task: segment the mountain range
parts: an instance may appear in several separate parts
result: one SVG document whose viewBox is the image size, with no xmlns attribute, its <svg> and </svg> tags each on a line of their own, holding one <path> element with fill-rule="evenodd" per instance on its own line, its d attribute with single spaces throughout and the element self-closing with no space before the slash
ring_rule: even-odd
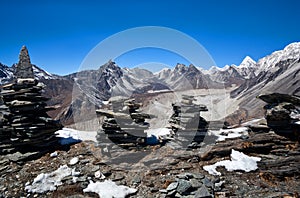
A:
<svg viewBox="0 0 300 198">
<path fill-rule="evenodd" d="M 142 95 L 154 93 L 178 91 L 194 89 L 230 89 L 230 96 L 238 103 L 239 109 L 232 114 L 227 116 L 229 122 L 233 123 L 255 117 L 262 116 L 263 112 L 261 108 L 262 102 L 256 99 L 256 96 L 262 93 L 276 92 L 300 95 L 300 41 L 287 46 L 282 50 L 276 51 L 269 55 L 260 59 L 256 62 L 248 56 L 242 61 L 240 65 L 227 65 L 222 68 L 214 66 L 207 70 L 191 65 L 187 66 L 179 63 L 172 69 L 163 69 L 159 72 L 153 73 L 147 70 L 138 68 L 121 68 L 114 62 L 110 60 L 96 70 L 89 70 L 81 71 L 65 76 L 54 75 L 47 72 L 35 65 L 33 67 L 36 78 L 47 85 L 46 89 L 44 94 L 52 99 L 47 103 L 57 108 L 56 110 L 48 113 L 55 119 L 59 119 L 65 124 L 70 124 L 74 122 L 74 114 L 84 115 L 88 115 L 91 109 L 100 107 L 112 96 L 125 96 Z M 13 80 L 13 73 L 15 68 L 15 64 L 9 67 L 0 63 L 0 84 L 5 84 Z M 81 116 L 88 120 L 90 116 Z"/>
</svg>

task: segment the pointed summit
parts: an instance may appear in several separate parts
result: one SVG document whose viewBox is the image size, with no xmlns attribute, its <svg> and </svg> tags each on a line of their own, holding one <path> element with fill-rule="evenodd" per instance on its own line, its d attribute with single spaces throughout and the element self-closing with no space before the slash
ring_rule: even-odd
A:
<svg viewBox="0 0 300 198">
<path fill-rule="evenodd" d="M 243 59 L 243 60 L 239 66 L 240 68 L 243 67 L 253 67 L 257 64 L 256 63 L 251 57 L 247 56 Z"/>
<path fill-rule="evenodd" d="M 20 52 L 19 57 L 19 61 L 16 67 L 15 73 L 15 77 L 19 79 L 30 78 L 34 78 L 34 75 L 32 66 L 28 52 L 28 51 L 26 47 L 27 46 L 23 46 Z"/>
</svg>

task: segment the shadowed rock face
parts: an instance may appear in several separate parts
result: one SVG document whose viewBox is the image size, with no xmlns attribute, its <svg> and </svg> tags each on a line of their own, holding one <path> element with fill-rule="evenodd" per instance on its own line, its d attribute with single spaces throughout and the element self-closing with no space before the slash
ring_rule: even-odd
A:
<svg viewBox="0 0 300 198">
<path fill-rule="evenodd" d="M 23 46 L 20 52 L 19 57 L 19 61 L 17 65 L 15 73 L 15 77 L 19 79 L 30 78 L 34 78 L 34 75 L 32 66 L 28 52 L 28 51 L 26 47 L 27 46 Z"/>
</svg>

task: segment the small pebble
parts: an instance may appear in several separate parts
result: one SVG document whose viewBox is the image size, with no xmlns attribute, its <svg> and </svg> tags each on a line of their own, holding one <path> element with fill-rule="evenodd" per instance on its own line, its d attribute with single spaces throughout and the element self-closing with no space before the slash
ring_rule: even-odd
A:
<svg viewBox="0 0 300 198">
<path fill-rule="evenodd" d="M 50 157 L 57 157 L 58 155 L 57 151 L 56 151 L 52 153 L 51 152 Z"/>
<path fill-rule="evenodd" d="M 79 158 L 77 157 L 75 157 L 71 159 L 69 163 L 71 165 L 75 165 L 77 162 L 78 164 Z"/>
</svg>

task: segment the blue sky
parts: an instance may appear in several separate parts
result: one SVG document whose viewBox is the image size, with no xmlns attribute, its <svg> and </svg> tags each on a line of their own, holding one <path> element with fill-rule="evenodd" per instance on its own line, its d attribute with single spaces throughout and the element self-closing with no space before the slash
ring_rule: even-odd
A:
<svg viewBox="0 0 300 198">
<path fill-rule="evenodd" d="M 158 0 L 146 1 L 140 0 L 96 1 L 14 1 L 5 0 L 0 2 L 1 13 L 0 22 L 1 26 L 0 37 L 0 62 L 9 65 L 18 61 L 18 54 L 22 44 L 27 46 L 33 63 L 52 73 L 59 74 L 66 74 L 77 71 L 84 58 L 99 42 L 112 35 L 127 29 L 142 26 L 163 26 L 178 30 L 192 37 L 205 47 L 215 61 L 218 67 L 222 67 L 227 64 L 239 64 L 247 54 L 255 60 L 280 49 L 292 42 L 300 41 L 300 28 L 299 24 L 300 16 L 300 0 L 260 0 L 242 1 L 238 0 L 218 1 L 184 0 L 186 1 Z M 135 51 L 117 59 L 117 65 L 130 67 L 147 62 L 158 62 L 173 66 L 178 62 L 184 62 L 184 58 L 159 50 L 145 50 Z M 211 65 L 202 65 L 207 68 Z"/>
</svg>

